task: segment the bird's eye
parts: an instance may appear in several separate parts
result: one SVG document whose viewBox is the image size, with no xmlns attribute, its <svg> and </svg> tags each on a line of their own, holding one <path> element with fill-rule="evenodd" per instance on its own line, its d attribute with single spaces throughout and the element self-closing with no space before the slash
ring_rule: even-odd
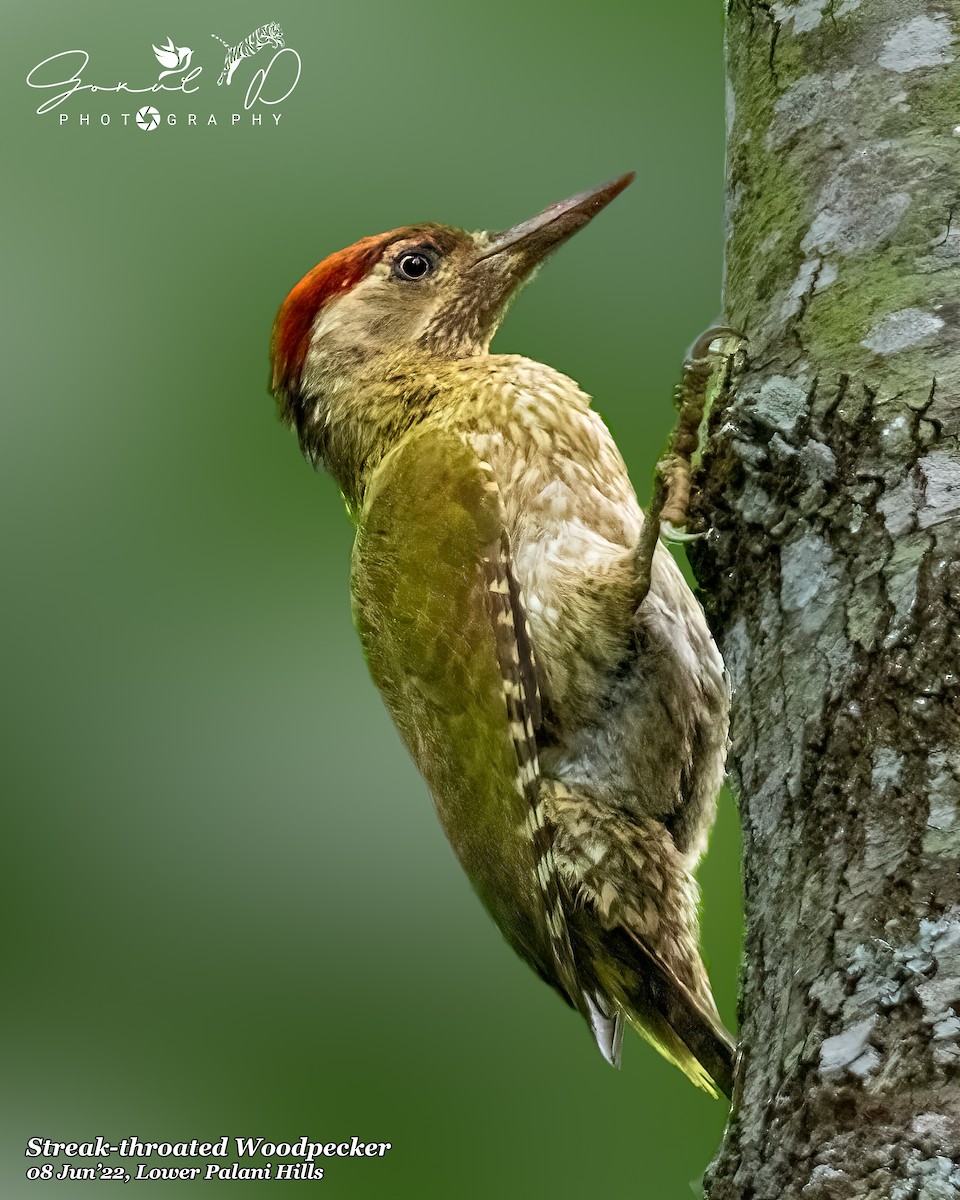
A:
<svg viewBox="0 0 960 1200">
<path fill-rule="evenodd" d="M 404 279 L 417 280 L 424 278 L 434 270 L 434 263 L 423 252 L 408 252 L 399 256 L 395 263 L 395 273 Z"/>
</svg>

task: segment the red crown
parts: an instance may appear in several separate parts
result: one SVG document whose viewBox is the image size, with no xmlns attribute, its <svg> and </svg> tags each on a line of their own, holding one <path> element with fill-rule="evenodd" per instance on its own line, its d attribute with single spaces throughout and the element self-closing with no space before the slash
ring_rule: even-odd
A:
<svg viewBox="0 0 960 1200">
<path fill-rule="evenodd" d="M 273 371 L 271 388 L 275 391 L 279 388 L 289 391 L 298 388 L 302 369 L 309 346 L 311 333 L 319 314 L 326 304 L 347 292 L 368 275 L 393 233 L 361 239 L 349 247 L 331 254 L 303 277 L 290 292 L 283 303 L 275 320 L 271 345 Z"/>
</svg>

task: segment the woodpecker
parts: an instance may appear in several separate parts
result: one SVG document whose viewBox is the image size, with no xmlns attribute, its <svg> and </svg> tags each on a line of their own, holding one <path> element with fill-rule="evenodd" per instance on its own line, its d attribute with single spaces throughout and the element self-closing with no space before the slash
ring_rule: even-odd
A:
<svg viewBox="0 0 960 1200">
<path fill-rule="evenodd" d="M 305 458 L 333 473 L 357 529 L 351 567 L 352 608 L 369 669 L 431 793 L 445 833 L 476 891 L 510 945 L 587 1020 L 603 1057 L 618 1067 L 625 1021 L 707 1092 L 731 1090 L 733 1042 L 720 1021 L 699 951 L 697 868 L 714 815 L 726 754 L 729 698 L 724 668 L 700 607 L 669 552 L 654 538 L 649 564 L 640 564 L 643 516 L 613 437 L 576 383 L 547 365 L 488 349 L 511 301 L 549 255 L 625 189 L 632 173 L 556 204 L 502 233 L 470 232 L 431 221 L 364 238 L 318 263 L 289 293 L 276 318 L 271 345 L 272 385 L 281 419 L 295 430 Z"/>
</svg>

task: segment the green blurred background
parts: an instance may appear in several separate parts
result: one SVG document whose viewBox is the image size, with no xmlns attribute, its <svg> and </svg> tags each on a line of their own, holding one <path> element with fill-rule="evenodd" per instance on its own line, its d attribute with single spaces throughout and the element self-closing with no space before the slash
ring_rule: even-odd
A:
<svg viewBox="0 0 960 1200">
<path fill-rule="evenodd" d="M 714 1153 L 726 1114 L 630 1034 L 620 1074 L 604 1065 L 580 1020 L 510 952 L 470 891 L 436 823 L 428 797 L 367 677 L 350 621 L 346 578 L 352 533 L 332 481 L 308 470 L 266 391 L 269 326 L 286 291 L 319 258 L 362 235 L 419 219 L 501 228 L 570 193 L 636 167 L 638 182 L 546 268 L 512 313 L 495 346 L 545 360 L 582 382 L 613 429 L 645 501 L 650 471 L 672 423 L 670 396 L 685 346 L 719 314 L 722 207 L 722 25 L 720 0 L 671 5 L 401 1 L 132 4 L 46 1 L 4 9 L 4 356 L 7 384 L 0 449 L 3 526 L 3 767 L 9 826 L 6 848 L 3 1196 L 17 1199 L 66 1184 L 26 1183 L 26 1138 L 214 1139 L 223 1134 L 391 1141 L 386 1159 L 327 1162 L 323 1190 L 339 1197 L 685 1197 Z M 71 98 L 62 128 L 23 82 L 29 67 L 63 48 L 89 50 L 88 82 L 148 84 L 157 76 L 150 45 L 168 37 L 194 48 L 204 90 L 155 102 L 182 122 L 147 134 L 118 120 L 138 102 L 109 94 Z M 278 20 L 304 62 L 300 87 L 261 128 L 224 123 L 257 63 L 242 65 L 230 96 L 213 87 L 223 48 L 266 20 Z M 706 951 L 722 1012 L 733 1022 L 740 925 L 736 817 L 726 796 L 702 877 Z M 116 1189 L 85 1181 L 88 1198 Z"/>
</svg>

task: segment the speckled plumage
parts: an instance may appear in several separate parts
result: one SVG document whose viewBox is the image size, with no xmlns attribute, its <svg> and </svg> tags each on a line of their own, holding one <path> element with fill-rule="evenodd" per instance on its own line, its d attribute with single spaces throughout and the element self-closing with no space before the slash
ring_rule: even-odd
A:
<svg viewBox="0 0 960 1200">
<path fill-rule="evenodd" d="M 699 955 L 695 869 L 711 823 L 724 766 L 728 701 L 724 670 L 700 608 L 667 551 L 657 547 L 648 595 L 638 595 L 637 550 L 643 519 L 622 459 L 601 419 L 574 382 L 550 368 L 515 355 L 490 355 L 486 347 L 511 295 L 552 247 L 543 240 L 560 218 L 552 217 L 500 251 L 487 236 L 425 225 L 384 235 L 383 255 L 361 282 L 342 292 L 323 281 L 324 297 L 291 374 L 281 353 L 284 311 L 275 336 L 275 386 L 282 413 L 296 427 L 307 455 L 333 472 L 358 523 L 351 578 L 355 619 L 374 679 L 429 787 L 448 838 L 485 904 L 514 948 L 587 1019 L 605 1056 L 618 1063 L 623 1022 L 626 1018 L 702 1087 L 729 1087 L 730 1051 Z M 410 244 L 436 256 L 434 292 L 395 281 L 398 258 Z"/>
</svg>

